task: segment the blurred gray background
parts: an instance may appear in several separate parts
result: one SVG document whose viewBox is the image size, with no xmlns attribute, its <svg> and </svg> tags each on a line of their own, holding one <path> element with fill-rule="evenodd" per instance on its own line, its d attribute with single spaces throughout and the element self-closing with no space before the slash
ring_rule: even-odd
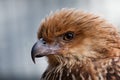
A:
<svg viewBox="0 0 120 80">
<path fill-rule="evenodd" d="M 49 14 L 50 11 L 54 11 L 63 8 L 76 8 L 84 10 L 90 12 L 92 12 L 106 18 L 107 20 L 117 26 L 119 26 L 120 20 L 120 0 L 0 0 L 0 80 L 39 80 L 41 75 L 44 71 L 47 66 L 47 62 L 45 58 L 43 58 L 37 59 L 37 64 L 33 64 L 32 60 L 31 59 L 31 48 L 36 41 L 37 39 L 37 35 L 36 35 L 40 22 L 45 16 Z"/>
</svg>

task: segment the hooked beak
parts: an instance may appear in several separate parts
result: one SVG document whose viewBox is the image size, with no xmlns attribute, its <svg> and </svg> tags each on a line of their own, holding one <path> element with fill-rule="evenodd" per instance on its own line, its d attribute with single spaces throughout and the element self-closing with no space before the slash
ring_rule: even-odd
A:
<svg viewBox="0 0 120 80">
<path fill-rule="evenodd" d="M 37 47 L 38 43 L 37 41 L 33 46 L 31 52 L 31 57 L 33 62 L 35 63 L 35 57 L 42 57 L 42 55 L 40 56 L 39 54 L 38 56 L 39 50 Z"/>
<path fill-rule="evenodd" d="M 46 56 L 52 54 L 58 53 L 59 46 L 57 45 L 49 45 L 42 39 L 41 39 L 37 41 L 32 48 L 31 53 L 31 57 L 34 63 L 35 63 L 35 58 Z"/>
</svg>

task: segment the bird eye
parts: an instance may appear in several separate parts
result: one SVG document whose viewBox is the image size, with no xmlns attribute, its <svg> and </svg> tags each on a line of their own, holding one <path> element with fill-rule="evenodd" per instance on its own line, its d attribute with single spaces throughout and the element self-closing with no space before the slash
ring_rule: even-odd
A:
<svg viewBox="0 0 120 80">
<path fill-rule="evenodd" d="M 68 32 L 63 35 L 63 40 L 64 40 L 68 41 L 73 39 L 74 37 L 74 33 L 72 32 Z"/>
</svg>

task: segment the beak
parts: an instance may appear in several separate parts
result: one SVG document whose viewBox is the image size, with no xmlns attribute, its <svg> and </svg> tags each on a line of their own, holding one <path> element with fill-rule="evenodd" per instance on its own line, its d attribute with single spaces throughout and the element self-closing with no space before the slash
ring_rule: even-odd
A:
<svg viewBox="0 0 120 80">
<path fill-rule="evenodd" d="M 59 48 L 59 46 L 57 45 L 49 45 L 42 39 L 41 39 L 37 41 L 32 48 L 31 53 L 31 57 L 34 63 L 35 63 L 35 58 L 46 56 L 48 55 L 57 53 L 57 52 Z"/>
<path fill-rule="evenodd" d="M 33 62 L 35 63 L 35 56 L 36 58 L 39 51 L 37 47 L 38 43 L 37 41 L 33 46 L 31 52 L 31 57 Z M 41 57 L 42 57 L 42 56 L 41 55 Z"/>
</svg>

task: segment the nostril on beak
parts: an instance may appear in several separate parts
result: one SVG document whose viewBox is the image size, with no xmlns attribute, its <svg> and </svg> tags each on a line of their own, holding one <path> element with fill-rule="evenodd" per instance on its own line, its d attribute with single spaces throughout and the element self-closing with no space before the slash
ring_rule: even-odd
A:
<svg viewBox="0 0 120 80">
<path fill-rule="evenodd" d="M 45 44 L 46 44 L 46 42 L 42 37 L 41 39 L 42 43 Z"/>
<path fill-rule="evenodd" d="M 43 41 L 43 44 L 46 44 L 46 41 Z"/>
</svg>

